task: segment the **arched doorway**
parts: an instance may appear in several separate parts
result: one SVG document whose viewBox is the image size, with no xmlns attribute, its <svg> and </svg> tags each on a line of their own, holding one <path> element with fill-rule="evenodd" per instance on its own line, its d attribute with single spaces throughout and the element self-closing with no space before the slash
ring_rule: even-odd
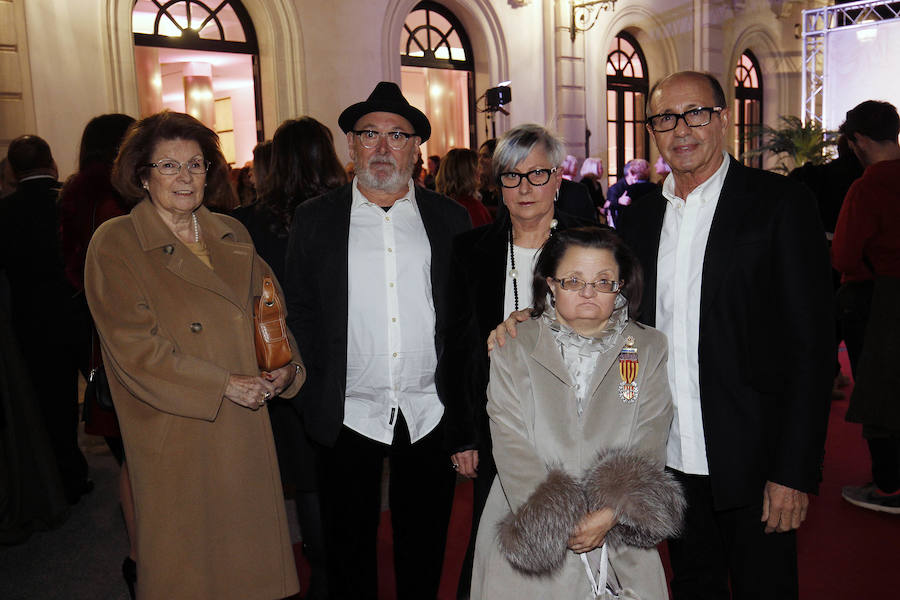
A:
<svg viewBox="0 0 900 600">
<path fill-rule="evenodd" d="M 400 42 L 401 64 L 401 87 L 408 100 L 427 114 L 432 126 L 432 138 L 422 146 L 423 157 L 430 155 L 443 156 L 450 148 L 469 148 L 475 139 L 474 82 L 474 64 L 471 45 L 465 30 L 459 20 L 445 7 L 434 2 L 420 2 L 410 12 L 405 21 Z"/>
<path fill-rule="evenodd" d="M 258 48 L 254 27 L 247 12 L 238 0 L 137 0 L 131 10 L 141 117 L 166 109 L 192 114 L 218 133 L 226 159 L 231 164 L 239 166 L 252 159 L 252 149 L 263 137 L 263 131 L 259 76 Z"/>
<path fill-rule="evenodd" d="M 634 158 L 648 158 L 649 136 L 645 126 L 645 101 L 649 88 L 649 79 L 644 54 L 637 41 L 632 35 L 623 31 L 614 38 L 606 61 L 607 87 L 607 96 L 608 184 L 612 186 L 622 175 L 625 163 Z"/>
<path fill-rule="evenodd" d="M 763 105 L 763 85 L 758 61 L 750 50 L 745 50 L 740 57 L 735 69 L 735 94 L 733 116 L 735 128 L 734 146 L 736 154 L 745 165 L 762 168 L 762 155 L 746 158 L 743 153 L 758 148 L 760 141 L 759 136 L 752 135 L 754 129 L 762 125 Z"/>
</svg>

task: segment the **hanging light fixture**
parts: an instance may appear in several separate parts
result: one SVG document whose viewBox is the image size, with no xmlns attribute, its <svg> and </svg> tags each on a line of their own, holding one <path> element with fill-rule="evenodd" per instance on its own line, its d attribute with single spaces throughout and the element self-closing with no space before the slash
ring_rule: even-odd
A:
<svg viewBox="0 0 900 600">
<path fill-rule="evenodd" d="M 601 11 L 613 11 L 617 0 L 593 0 L 582 2 L 576 2 L 572 0 L 570 6 L 570 40 L 574 42 L 578 31 L 584 32 L 590 30 L 595 24 Z"/>
</svg>

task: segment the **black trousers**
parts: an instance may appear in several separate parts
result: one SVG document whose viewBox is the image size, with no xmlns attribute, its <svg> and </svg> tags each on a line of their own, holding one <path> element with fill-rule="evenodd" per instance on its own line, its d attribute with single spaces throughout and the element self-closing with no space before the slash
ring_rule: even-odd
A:
<svg viewBox="0 0 900 600">
<path fill-rule="evenodd" d="M 863 352 L 875 285 L 873 281 L 848 284 L 843 288 L 843 296 L 839 296 L 838 311 L 852 372 L 855 378 L 859 376 L 858 364 Z M 900 489 L 900 434 L 875 424 L 863 424 L 863 435 L 867 441 L 872 462 L 872 477 L 877 487 L 888 494 Z"/>
<path fill-rule="evenodd" d="M 683 486 L 688 503 L 683 536 L 668 542 L 673 575 L 671 586 L 674 600 L 796 600 L 798 596 L 798 578 L 796 540 L 796 532 L 765 534 L 765 524 L 761 522 L 763 490 L 761 488 L 759 504 L 728 510 L 715 510 L 713 506 L 710 478 L 706 476 L 687 475 L 678 471 L 670 470 Z"/>
<path fill-rule="evenodd" d="M 389 503 L 393 533 L 394 566 L 398 600 L 425 600 L 436 599 L 441 575 L 455 478 L 444 443 L 442 424 L 412 445 L 402 413 L 395 428 L 393 442 L 389 447 L 343 427 L 334 448 L 322 448 L 320 452 L 320 493 L 326 542 L 329 598 L 344 600 L 377 600 L 377 532 L 380 516 L 382 469 L 386 457 L 389 464 Z"/>
<path fill-rule="evenodd" d="M 882 492 L 893 493 L 900 489 L 900 437 L 894 432 L 883 434 L 874 428 L 863 427 L 863 434 L 867 442 L 872 460 L 872 473 L 873 481 Z"/>
</svg>

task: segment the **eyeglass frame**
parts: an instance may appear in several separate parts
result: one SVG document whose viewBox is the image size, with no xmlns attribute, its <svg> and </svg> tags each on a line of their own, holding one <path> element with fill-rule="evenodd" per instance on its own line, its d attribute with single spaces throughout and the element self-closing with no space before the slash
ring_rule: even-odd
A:
<svg viewBox="0 0 900 600">
<path fill-rule="evenodd" d="M 167 176 L 178 176 L 184 167 L 195 159 L 191 159 L 182 163 L 176 160 L 164 158 L 152 163 L 147 163 L 143 166 L 151 168 L 156 168 L 160 175 Z M 159 163 L 163 162 L 168 161 L 178 164 L 178 169 L 172 173 L 165 173 L 160 170 Z M 193 175 L 206 175 L 212 163 L 208 160 L 200 159 L 205 168 L 202 172 L 197 172 L 191 171 L 189 167 L 187 172 Z"/>
<path fill-rule="evenodd" d="M 679 119 L 683 121 L 685 125 L 691 128 L 704 127 L 711 123 L 713 114 L 720 114 L 726 108 L 719 106 L 712 107 L 695 107 L 679 114 L 667 112 L 655 114 L 647 117 L 646 120 L 647 125 L 654 133 L 659 133 L 671 131 L 677 128 Z M 670 129 L 658 129 L 653 126 L 653 120 L 658 117 L 666 116 L 675 117 L 674 124 Z M 693 113 L 699 113 L 706 111 L 708 115 L 708 119 L 705 123 L 693 125 L 688 122 L 686 115 Z"/>
<path fill-rule="evenodd" d="M 519 187 L 523 179 L 527 179 L 530 185 L 538 187 L 546 185 L 550 182 L 552 176 L 558 169 L 558 167 L 548 168 L 534 169 L 525 173 L 521 173 L 513 171 L 504 172 L 497 175 L 497 183 L 502 187 L 508 189 L 515 189 Z M 547 172 L 547 180 L 542 183 L 537 183 L 533 182 L 530 176 L 535 173 L 539 173 L 540 172 Z M 502 177 L 512 175 L 519 177 L 516 184 L 512 186 L 506 185 L 503 183 Z"/>
<path fill-rule="evenodd" d="M 363 147 L 369 149 L 376 148 L 383 137 L 386 140 L 389 147 L 394 150 L 403 150 L 407 145 L 412 137 L 416 136 L 416 133 L 409 133 L 398 130 L 393 130 L 385 132 L 381 132 L 369 129 L 353 130 L 351 131 L 357 138 Z M 373 145 L 367 146 L 362 136 L 368 133 L 373 133 L 377 135 L 377 139 Z M 398 148 L 391 144 L 391 138 L 387 136 L 399 134 L 404 139 L 403 143 Z"/>
<path fill-rule="evenodd" d="M 622 288 L 625 282 L 621 280 L 614 280 L 602 279 L 591 282 L 586 281 L 576 277 L 561 278 L 551 277 L 552 280 L 558 283 L 563 290 L 577 293 L 583 291 L 587 286 L 591 286 L 596 293 L 618 293 Z M 567 280 L 573 280 L 585 284 L 576 289 L 570 288 L 566 288 L 564 282 Z M 596 286 L 604 282 L 613 284 L 613 288 L 609 290 L 601 290 Z"/>
</svg>

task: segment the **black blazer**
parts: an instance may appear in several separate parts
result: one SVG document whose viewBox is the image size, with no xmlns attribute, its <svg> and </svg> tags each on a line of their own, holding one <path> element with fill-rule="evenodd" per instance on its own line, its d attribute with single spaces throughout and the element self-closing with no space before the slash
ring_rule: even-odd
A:
<svg viewBox="0 0 900 600">
<path fill-rule="evenodd" d="M 745 167 L 732 158 L 711 226 L 703 266 L 700 312 L 699 358 L 701 407 L 713 496 L 717 509 L 759 504 L 764 483 L 768 480 L 802 491 L 815 492 L 820 481 L 835 356 L 829 257 L 816 204 L 806 188 L 780 175 Z M 623 214 L 618 230 L 639 256 L 645 273 L 645 287 L 640 320 L 655 326 L 658 246 L 667 203 L 659 190 Z"/>
<path fill-rule="evenodd" d="M 486 346 L 487 336 L 509 315 L 503 314 L 508 246 L 509 217 L 507 212 L 498 221 L 458 235 L 454 240 L 451 258 L 448 333 L 448 344 L 439 368 L 452 390 L 446 408 L 448 449 L 452 452 L 473 449 L 483 452 L 490 451 L 490 435 L 485 407 L 489 368 L 489 361 Z M 596 224 L 556 210 L 555 216 L 559 230 Z M 519 279 L 521 285 L 531 286 L 530 276 Z"/>
<path fill-rule="evenodd" d="M 579 182 L 562 179 L 556 204 L 557 210 L 586 220 L 594 224 L 598 223 L 598 214 L 592 200 L 587 186 Z"/>
<path fill-rule="evenodd" d="M 288 311 L 287 322 L 295 336 L 308 373 L 307 381 L 295 399 L 296 407 L 302 412 L 309 436 L 323 445 L 333 446 L 343 424 L 347 366 L 348 274 L 348 245 L 352 183 L 326 194 L 304 202 L 297 208 L 293 219 L 285 265 L 284 289 Z M 435 343 L 439 361 L 443 351 L 444 341 L 441 332 L 446 330 L 447 308 L 446 299 L 451 243 L 454 236 L 472 227 L 466 208 L 447 198 L 416 185 L 414 195 L 431 247 L 431 280 L 436 319 Z M 439 396 L 446 404 L 447 388 L 438 376 L 436 383 Z"/>
</svg>

